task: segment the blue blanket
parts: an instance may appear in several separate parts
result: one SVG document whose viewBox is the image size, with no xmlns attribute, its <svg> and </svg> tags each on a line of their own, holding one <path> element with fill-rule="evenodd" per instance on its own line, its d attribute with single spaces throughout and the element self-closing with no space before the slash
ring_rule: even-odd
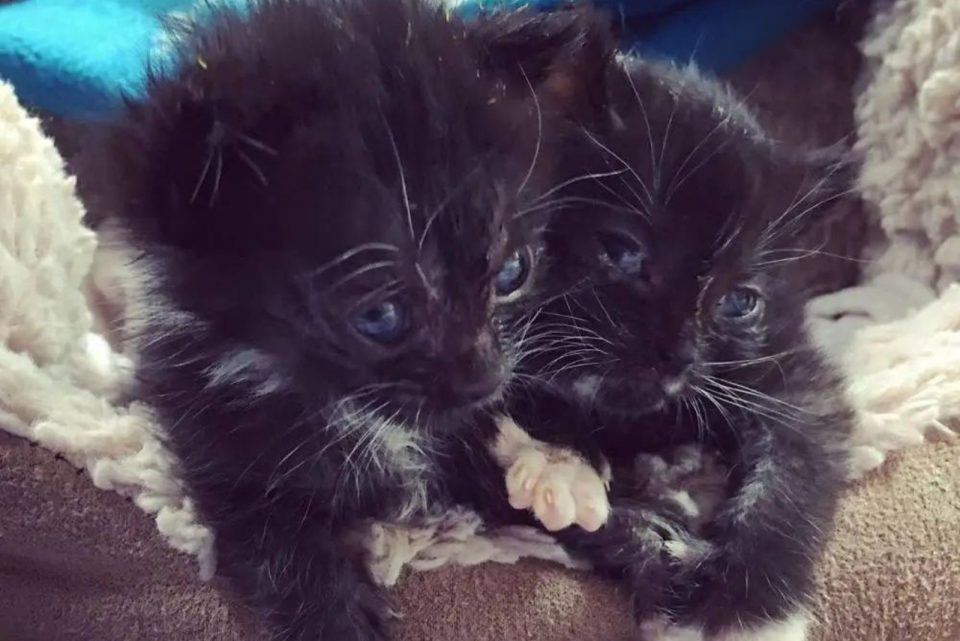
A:
<svg viewBox="0 0 960 641">
<path fill-rule="evenodd" d="M 192 9 L 199 0 L 17 0 L 0 6 L 0 79 L 11 81 L 25 104 L 67 117 L 83 119 L 108 119 L 117 113 L 123 95 L 135 95 L 142 90 L 147 62 L 153 60 L 164 45 L 163 16 Z M 763 48 L 832 7 L 839 0 L 595 0 L 596 4 L 622 16 L 626 29 L 624 47 L 644 55 L 695 63 L 706 70 L 723 75 Z M 529 5 L 545 11 L 561 3 L 557 0 L 462 0 L 454 9 L 467 17 L 485 11 Z"/>
</svg>

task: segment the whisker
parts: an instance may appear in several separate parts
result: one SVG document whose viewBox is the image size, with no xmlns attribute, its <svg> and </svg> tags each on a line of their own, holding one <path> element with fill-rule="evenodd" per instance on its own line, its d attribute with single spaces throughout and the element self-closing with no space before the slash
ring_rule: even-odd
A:
<svg viewBox="0 0 960 641">
<path fill-rule="evenodd" d="M 727 388 L 719 388 L 713 385 L 710 391 L 720 399 L 725 401 L 731 405 L 742 409 L 745 411 L 779 423 L 783 426 L 794 430 L 798 429 L 793 426 L 798 417 L 794 414 L 785 411 L 781 411 L 763 404 L 759 399 L 755 400 L 746 399 L 734 390 Z"/>
<path fill-rule="evenodd" d="M 380 115 L 386 129 L 397 168 L 401 184 L 401 189 L 411 241 L 416 241 L 416 235 L 414 229 L 412 214 L 412 209 L 409 198 L 403 165 L 400 156 L 394 135 L 386 117 L 381 110 Z"/>
<path fill-rule="evenodd" d="M 478 162 L 477 166 L 473 169 L 462 179 L 457 187 L 449 191 L 440 203 L 428 217 L 421 232 L 420 237 L 417 243 L 417 251 L 418 255 L 421 253 L 430 229 L 437 218 L 454 199 L 459 196 L 462 191 L 473 179 L 482 167 L 482 162 Z"/>
<path fill-rule="evenodd" d="M 647 137 L 649 145 L 651 164 L 651 168 L 656 168 L 656 155 L 654 149 L 653 134 L 652 129 L 646 108 L 642 98 L 631 74 L 628 69 L 624 68 L 624 72 L 627 79 L 635 96 L 643 117 L 647 132 Z M 651 206 L 654 200 L 650 195 L 646 189 Z"/>
<path fill-rule="evenodd" d="M 403 291 L 403 283 L 397 279 L 391 279 L 391 280 L 364 294 L 356 299 L 350 307 L 351 311 L 355 311 L 363 308 L 372 302 L 393 297 Z"/>
<path fill-rule="evenodd" d="M 618 326 L 603 303 L 599 295 L 597 294 L 596 289 L 592 290 L 593 295 L 609 323 L 612 328 L 617 328 Z"/>
<path fill-rule="evenodd" d="M 536 110 L 537 122 L 537 139 L 532 160 L 524 178 L 517 190 L 517 194 L 521 193 L 525 188 L 533 174 L 535 168 L 538 161 L 540 152 L 542 135 L 542 113 L 538 97 L 534 88 L 531 82 L 522 66 L 518 64 L 519 69 L 530 90 L 534 105 Z"/>
<path fill-rule="evenodd" d="M 645 220 L 649 220 L 649 213 L 642 209 L 643 204 L 640 200 L 636 203 L 632 203 L 622 194 L 600 180 L 595 181 L 598 186 L 611 195 L 619 200 L 623 204 L 627 211 L 636 213 Z M 639 199 L 639 194 L 634 194 L 634 197 Z"/>
<path fill-rule="evenodd" d="M 705 158 L 690 169 L 678 181 L 679 172 L 675 174 L 673 179 L 671 179 L 671 186 L 668 190 L 664 205 L 668 205 L 674 194 L 682 188 L 683 184 L 699 171 L 703 167 L 708 163 L 729 144 L 729 140 L 724 140 L 718 145 Z"/>
<path fill-rule="evenodd" d="M 658 162 L 654 170 L 654 188 L 659 191 L 660 183 L 661 173 L 665 156 L 665 153 L 674 117 L 679 103 L 679 97 L 673 97 L 673 106 L 666 125 L 663 138 L 661 144 L 661 148 Z"/>
<path fill-rule="evenodd" d="M 774 361 L 776 361 L 784 356 L 795 354 L 805 350 L 807 348 L 793 348 L 769 355 L 754 358 L 720 361 L 707 361 L 702 364 L 708 367 L 726 367 L 733 368 Z"/>
<path fill-rule="evenodd" d="M 206 179 L 213 162 L 214 151 L 212 148 L 208 154 L 207 158 L 199 178 L 192 193 L 189 203 L 193 206 Z"/>
<path fill-rule="evenodd" d="M 254 138 L 242 132 L 236 131 L 232 133 L 236 138 L 250 146 L 271 156 L 275 157 L 279 155 L 277 150 Z"/>
<path fill-rule="evenodd" d="M 392 253 L 399 253 L 399 249 L 395 245 L 377 242 L 368 242 L 356 246 L 343 252 L 326 263 L 312 270 L 310 273 L 311 278 L 315 279 L 323 274 L 327 271 L 365 252 L 372 251 L 382 251 Z"/>
<path fill-rule="evenodd" d="M 357 277 L 375 270 L 388 268 L 396 266 L 396 262 L 391 259 L 386 261 L 379 261 L 366 264 L 356 269 L 324 288 L 324 292 L 331 292 L 341 287 Z"/>
<path fill-rule="evenodd" d="M 788 207 L 775 219 L 768 224 L 768 229 L 776 228 L 784 219 L 791 214 L 793 210 L 805 201 L 816 192 L 840 169 L 838 165 L 822 176 L 806 191 L 802 197 L 798 197 L 802 188 L 802 184 L 798 186 L 796 194 Z"/>
<path fill-rule="evenodd" d="M 216 161 L 213 187 L 211 191 L 208 207 L 212 207 L 214 204 L 219 191 L 223 169 L 223 154 L 222 149 L 218 149 L 216 153 Z"/>
<path fill-rule="evenodd" d="M 652 194 L 636 170 L 630 164 L 614 151 L 604 144 L 585 128 L 580 129 L 595 145 L 619 162 L 623 166 L 625 171 L 635 178 L 640 188 L 642 189 L 647 200 L 646 205 L 652 207 L 654 200 Z M 635 192 L 631 191 L 638 200 L 639 203 L 643 204 L 643 199 Z M 624 181 L 624 185 L 630 186 Z M 623 180 L 621 172 L 621 180 Z"/>
<path fill-rule="evenodd" d="M 702 147 L 719 131 L 729 123 L 731 116 L 727 115 L 726 117 L 719 121 L 687 155 L 674 172 L 666 191 L 665 203 L 669 203 L 672 197 L 681 185 L 675 185 L 676 181 L 682 176 L 685 181 L 688 174 L 691 174 L 705 163 L 701 163 L 692 171 L 684 174 L 687 165 L 699 152 Z M 713 157 L 710 155 L 707 160 Z"/>
<path fill-rule="evenodd" d="M 807 410 L 803 408 L 746 386 L 730 381 L 724 381 L 723 383 L 726 388 L 730 390 L 734 390 L 751 398 L 755 398 L 759 401 L 765 401 L 785 408 L 799 414 L 810 414 Z"/>
<path fill-rule="evenodd" d="M 263 172 L 255 162 L 255 161 L 240 149 L 234 149 L 234 153 L 251 169 L 263 186 L 267 186 L 268 182 L 267 178 Z"/>
<path fill-rule="evenodd" d="M 514 218 L 519 219 L 540 211 L 552 211 L 559 212 L 580 205 L 592 205 L 610 211 L 620 211 L 628 213 L 637 213 L 645 217 L 646 213 L 639 210 L 634 206 L 629 205 L 621 206 L 614 203 L 602 200 L 583 197 L 569 196 L 546 201 L 538 200 L 529 206 L 516 212 Z"/>
<path fill-rule="evenodd" d="M 555 193 L 573 184 L 586 180 L 592 180 L 619 175 L 629 170 L 627 169 L 614 171 L 595 173 L 588 173 L 565 180 L 539 195 L 532 203 L 535 203 L 550 197 Z"/>
</svg>

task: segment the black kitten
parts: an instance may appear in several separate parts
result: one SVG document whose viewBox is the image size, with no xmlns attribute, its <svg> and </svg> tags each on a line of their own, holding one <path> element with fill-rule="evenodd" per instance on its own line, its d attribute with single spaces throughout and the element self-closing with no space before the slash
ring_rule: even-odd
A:
<svg viewBox="0 0 960 641">
<path fill-rule="evenodd" d="M 510 374 L 511 338 L 493 319 L 495 307 L 524 295 L 536 267 L 540 174 L 546 169 L 548 116 L 533 91 L 545 90 L 580 47 L 573 13 L 565 17 L 547 45 L 554 53 L 524 68 L 497 76 L 497 44 L 413 0 L 270 0 L 253 4 L 247 15 L 215 11 L 206 26 L 186 35 L 177 68 L 151 80 L 146 99 L 132 102 L 125 121 L 85 163 L 102 163 L 100 189 L 87 188 L 112 210 L 110 223 L 136 251 L 143 281 L 132 329 L 138 354 L 137 393 L 154 407 L 187 488 L 216 537 L 218 568 L 271 619 L 278 639 L 338 641 L 383 639 L 388 607 L 348 545 L 349 535 L 369 519 L 403 519 L 441 508 L 451 494 L 482 495 L 450 487 L 449 477 L 470 476 L 450 462 L 483 458 L 483 447 L 461 457 L 454 450 L 490 431 L 469 429 L 498 398 Z M 484 483 L 502 497 L 502 483 Z"/>
<path fill-rule="evenodd" d="M 806 624 L 801 612 L 812 586 L 812 569 L 831 524 L 845 472 L 840 446 L 852 422 L 841 380 L 810 344 L 804 326 L 804 295 L 791 281 L 790 263 L 798 255 L 792 240 L 824 202 L 835 196 L 839 172 L 825 158 L 793 155 L 767 138 L 741 103 L 721 88 L 693 72 L 627 58 L 609 67 L 606 106 L 568 136 L 563 212 L 556 217 L 547 237 L 548 268 L 526 317 L 531 323 L 523 372 L 541 383 L 538 393 L 517 394 L 510 413 L 538 439 L 573 446 L 614 467 L 610 518 L 596 534 L 570 527 L 558 535 L 573 550 L 631 587 L 640 618 L 667 611 L 676 623 L 713 635 L 779 634 L 800 640 Z M 631 480 L 637 452 L 669 452 L 688 442 L 717 450 L 729 472 L 726 498 L 698 533 L 686 513 L 638 490 Z"/>
</svg>

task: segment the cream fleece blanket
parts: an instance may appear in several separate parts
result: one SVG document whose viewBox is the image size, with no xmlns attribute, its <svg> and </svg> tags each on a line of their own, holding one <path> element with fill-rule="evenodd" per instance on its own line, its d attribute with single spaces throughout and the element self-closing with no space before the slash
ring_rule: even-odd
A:
<svg viewBox="0 0 960 641">
<path fill-rule="evenodd" d="M 810 305 L 810 323 L 817 340 L 850 377 L 849 395 L 858 413 L 858 428 L 851 441 L 854 478 L 880 465 L 891 451 L 935 437 L 957 440 L 949 426 L 960 414 L 960 287 L 950 284 L 960 269 L 960 235 L 955 230 L 960 183 L 951 173 L 958 152 L 952 132 L 960 128 L 960 70 L 960 3 L 929 0 L 901 0 L 877 19 L 863 50 L 875 70 L 857 106 L 859 145 L 864 155 L 863 195 L 876 212 L 885 237 L 873 250 L 877 257 L 863 286 L 816 299 Z M 156 517 L 157 527 L 176 549 L 198 556 L 204 576 L 212 574 L 212 533 L 196 522 L 194 511 L 170 471 L 170 460 L 156 440 L 146 407 L 112 402 L 130 367 L 124 356 L 112 349 L 104 332 L 103 299 L 122 306 L 123 265 L 81 225 L 82 211 L 54 147 L 17 103 L 10 87 L 0 85 L 0 234 L 0 426 L 55 451 L 89 473 L 97 487 L 119 491 Z M 569 562 L 564 553 L 545 536 L 521 528 L 485 534 L 472 514 L 456 511 L 418 530 L 382 525 L 373 532 L 374 571 L 385 584 L 395 582 L 402 568 L 431 569 L 450 563 L 511 562 L 526 556 Z"/>
</svg>

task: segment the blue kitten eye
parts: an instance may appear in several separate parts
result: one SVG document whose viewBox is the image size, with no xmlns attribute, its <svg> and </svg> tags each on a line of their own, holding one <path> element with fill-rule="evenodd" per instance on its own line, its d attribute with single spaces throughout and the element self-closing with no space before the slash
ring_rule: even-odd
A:
<svg viewBox="0 0 960 641">
<path fill-rule="evenodd" d="M 494 289 L 498 298 L 507 298 L 519 290 L 528 279 L 530 271 L 530 258 L 527 250 L 517 250 L 506 259 L 494 280 Z"/>
<path fill-rule="evenodd" d="M 746 288 L 738 288 L 729 292 L 718 301 L 717 306 L 718 313 L 724 317 L 731 319 L 745 319 L 750 318 L 758 314 L 762 308 L 762 301 L 758 293 L 753 290 Z"/>
<path fill-rule="evenodd" d="M 381 343 L 387 344 L 396 342 L 402 337 L 407 328 L 407 318 L 405 309 L 400 303 L 393 301 L 385 301 L 362 311 L 354 316 L 351 321 L 353 326 L 359 333 L 368 338 Z"/>
<path fill-rule="evenodd" d="M 622 234 L 610 233 L 601 233 L 598 238 L 605 258 L 618 270 L 625 275 L 632 277 L 637 277 L 644 274 L 648 256 L 643 247 L 631 238 Z"/>
</svg>

